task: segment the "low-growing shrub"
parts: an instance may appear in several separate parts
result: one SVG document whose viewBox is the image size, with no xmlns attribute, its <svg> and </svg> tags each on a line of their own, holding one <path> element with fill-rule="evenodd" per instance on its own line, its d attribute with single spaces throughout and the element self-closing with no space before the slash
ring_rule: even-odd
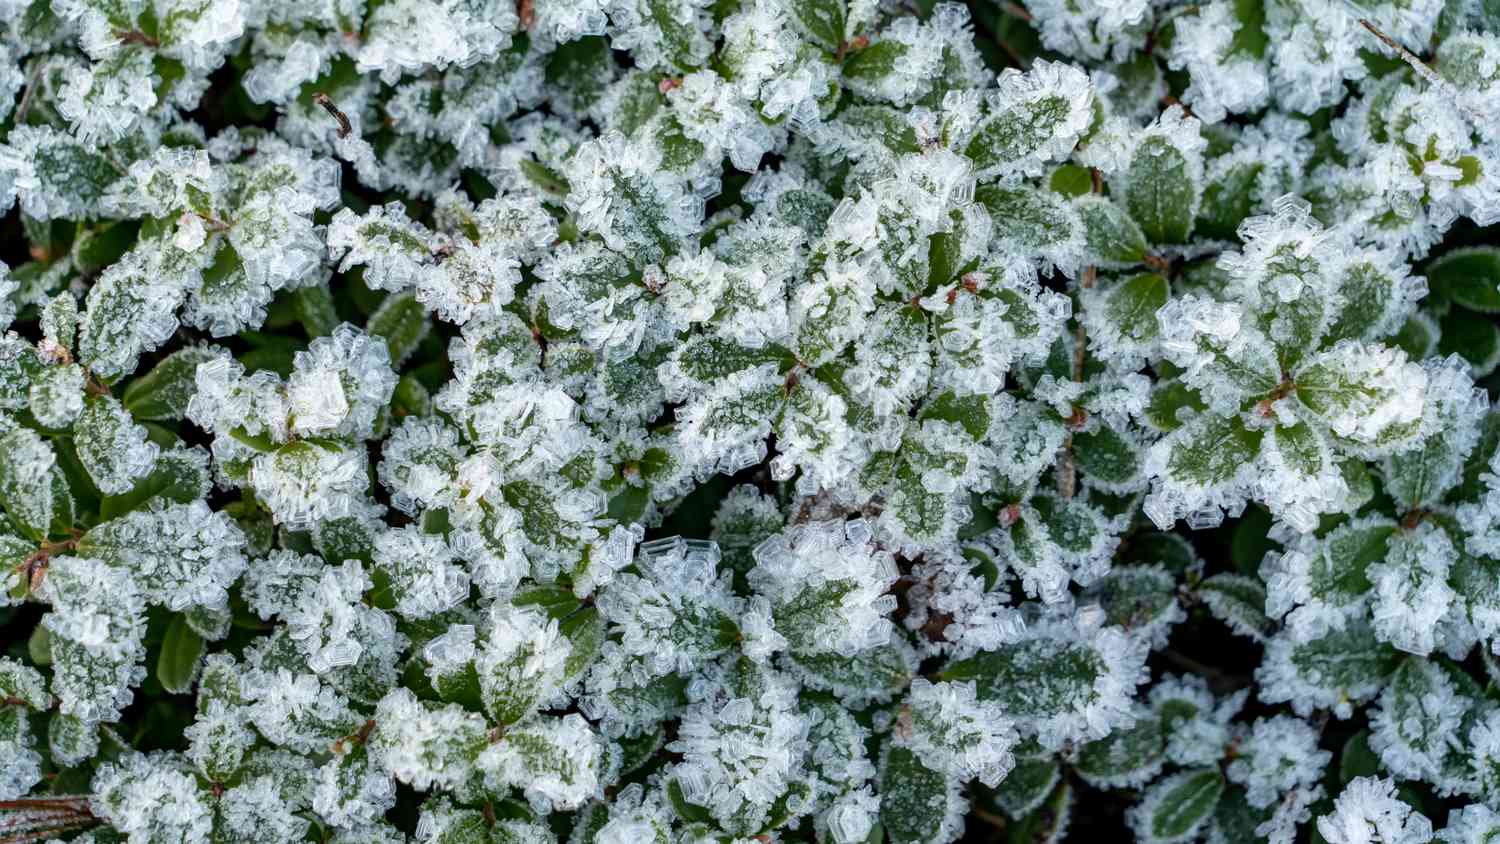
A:
<svg viewBox="0 0 1500 844">
<path fill-rule="evenodd" d="M 429 844 L 929 844 L 1079 840 L 1479 844 L 1500 834 L 1500 418 L 1489 409 L 1500 313 L 1500 7 L 1490 0 L 1047 0 L 959 3 L 830 0 L 0 0 L 0 559 L 0 842 Z"/>
</svg>

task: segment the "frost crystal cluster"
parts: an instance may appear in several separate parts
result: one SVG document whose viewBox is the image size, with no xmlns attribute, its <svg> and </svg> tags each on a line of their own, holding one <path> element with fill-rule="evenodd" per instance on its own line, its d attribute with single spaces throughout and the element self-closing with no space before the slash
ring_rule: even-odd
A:
<svg viewBox="0 0 1500 844">
<path fill-rule="evenodd" d="M 924 844 L 1138 840 L 1147 844 L 1475 844 L 1500 841 L 1500 411 L 1500 5 L 1492 0 L 211 0 L 0 0 L 0 843 L 144 844 Z"/>
</svg>

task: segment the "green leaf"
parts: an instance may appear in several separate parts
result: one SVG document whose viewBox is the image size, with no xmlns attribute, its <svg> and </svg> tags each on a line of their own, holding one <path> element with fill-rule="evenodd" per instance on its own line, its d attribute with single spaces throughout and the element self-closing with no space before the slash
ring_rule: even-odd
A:
<svg viewBox="0 0 1500 844">
<path fill-rule="evenodd" d="M 965 150 L 965 154 L 973 161 L 981 180 L 1007 169 L 1045 149 L 1047 144 L 1065 132 L 1067 122 L 1072 115 L 1073 106 L 1068 97 L 1056 92 L 1049 92 L 1040 96 L 1020 98 L 1001 110 L 991 112 L 981 120 Z"/>
<path fill-rule="evenodd" d="M 1117 327 L 1124 336 L 1141 343 L 1149 343 L 1158 335 L 1160 327 L 1156 317 L 1157 311 L 1167 304 L 1170 294 L 1166 278 L 1154 273 L 1145 273 L 1130 278 L 1111 287 L 1105 295 L 1104 316 Z"/>
<path fill-rule="evenodd" d="M 46 627 L 38 623 L 33 629 L 27 643 L 27 656 L 35 666 L 46 666 L 52 663 L 50 636 Z"/>
<path fill-rule="evenodd" d="M 121 495 L 103 497 L 100 504 L 100 520 L 105 521 L 120 516 L 139 508 L 157 497 L 178 503 L 188 503 L 203 497 L 208 491 L 211 479 L 201 452 L 194 452 L 182 448 L 161 453 L 150 475 L 140 481 L 129 491 Z"/>
<path fill-rule="evenodd" d="M 165 690 L 173 694 L 185 694 L 190 692 L 205 648 L 204 640 L 181 614 L 174 614 L 168 624 L 156 665 L 155 677 Z"/>
<path fill-rule="evenodd" d="M 159 451 L 147 442 L 148 432 L 143 426 L 137 425 L 123 406 L 111 394 L 89 398 L 74 425 L 72 443 L 81 464 L 96 487 L 103 493 L 122 494 L 130 491 L 153 467 Z"/>
<path fill-rule="evenodd" d="M 1219 486 L 1234 479 L 1241 469 L 1254 461 L 1259 451 L 1263 432 L 1246 428 L 1238 417 L 1223 417 L 1203 413 L 1171 436 L 1176 438 L 1167 461 L 1165 475 L 1171 481 L 1205 487 Z"/>
<path fill-rule="evenodd" d="M 709 335 L 697 335 L 688 339 L 673 352 L 671 364 L 680 375 L 693 380 L 703 387 L 708 387 L 730 375 L 765 364 L 775 364 L 779 372 L 789 369 L 797 362 L 790 352 L 783 347 L 773 344 L 759 348 L 746 347 L 726 338 Z"/>
<path fill-rule="evenodd" d="M 1260 161 L 1239 163 L 1226 169 L 1206 182 L 1196 224 L 1196 233 L 1201 237 L 1230 241 L 1236 240 L 1239 224 L 1254 211 L 1255 184 L 1264 166 Z"/>
<path fill-rule="evenodd" d="M 7 459 L 0 459 L 0 506 L 22 532 L 34 542 L 41 543 L 51 533 L 66 533 L 73 523 L 73 501 L 67 480 L 51 446 L 36 433 L 26 428 L 17 428 L 0 437 L 0 454 Z"/>
<path fill-rule="evenodd" d="M 990 796 L 990 800 L 996 807 L 1013 819 L 1019 820 L 1037 808 L 1051 793 L 1061 779 L 1061 767 L 1056 758 L 1050 755 L 1017 758 L 1015 766 Z"/>
<path fill-rule="evenodd" d="M 701 54 L 695 47 L 703 38 L 691 16 L 683 14 L 682 6 L 668 0 L 647 0 L 643 4 L 651 22 L 660 30 L 662 54 L 683 70 L 690 70 L 696 66 L 689 58 Z"/>
<path fill-rule="evenodd" d="M 122 403 L 137 421 L 177 421 L 184 417 L 188 403 L 196 391 L 195 376 L 199 364 L 215 359 L 218 355 L 207 347 L 185 347 L 165 357 L 148 372 L 130 382 L 123 393 Z"/>
<path fill-rule="evenodd" d="M 1097 602 L 1106 614 L 1106 624 L 1122 627 L 1127 631 L 1151 630 L 1158 625 L 1170 622 L 1177 607 L 1176 596 L 1176 578 L 1164 568 L 1141 566 L 1116 566 L 1106 575 L 1088 586 L 1084 593 L 1087 599 Z"/>
<path fill-rule="evenodd" d="M 1198 595 L 1214 616 L 1225 623 L 1232 631 L 1262 642 L 1275 626 L 1265 614 L 1266 590 L 1260 579 L 1235 573 L 1223 572 L 1205 579 L 1199 586 Z"/>
<path fill-rule="evenodd" d="M 1158 774 L 1165 762 L 1166 738 L 1163 734 L 1160 719 L 1153 717 L 1141 717 L 1129 728 L 1116 730 L 1107 737 L 1084 744 L 1079 749 L 1074 768 L 1084 780 L 1097 788 L 1117 788 L 1142 784 Z"/>
<path fill-rule="evenodd" d="M 904 118 L 904 113 L 886 105 L 871 104 L 867 105 L 853 105 L 838 112 L 839 123 L 857 138 L 879 143 L 894 153 L 901 154 L 918 152 L 919 148 L 914 129 Z M 806 205 L 822 199 L 822 195 L 807 191 L 794 189 L 783 195 L 781 216 L 786 217 L 790 213 L 785 205 L 788 197 L 795 197 L 801 194 L 808 194 L 808 200 L 797 205 Z M 828 213 L 824 213 L 821 219 L 798 223 L 794 220 L 787 220 L 812 231 L 808 224 L 825 221 Z M 832 210 L 831 200 L 826 200 L 828 211 Z"/>
<path fill-rule="evenodd" d="M 1141 840 L 1157 844 L 1172 844 L 1189 840 L 1195 836 L 1213 813 L 1225 788 L 1225 782 L 1218 769 L 1206 768 L 1180 772 L 1164 779 L 1147 790 L 1135 811 L 1140 812 L 1134 819 L 1134 825 Z"/>
<path fill-rule="evenodd" d="M 1196 413 L 1201 413 L 1207 409 L 1207 404 L 1196 390 L 1176 378 L 1165 378 L 1153 384 L 1145 415 L 1148 422 L 1162 432 L 1172 432 L 1183 425 L 1178 416 L 1183 409 Z"/>
<path fill-rule="evenodd" d="M 1479 419 L 1480 434 L 1477 444 L 1470 452 L 1463 469 L 1461 483 L 1451 498 L 1458 501 L 1472 501 L 1477 499 L 1487 491 L 1488 485 L 1481 476 L 1489 472 L 1489 460 L 1500 447 L 1500 410 L 1493 408 Z"/>
<path fill-rule="evenodd" d="M 568 639 L 571 645 L 571 650 L 564 664 L 563 682 L 570 682 L 590 667 L 602 648 L 605 640 L 605 628 L 597 607 L 588 606 L 570 616 L 561 623 L 559 629 L 561 634 Z"/>
<path fill-rule="evenodd" d="M 790 0 L 788 6 L 795 21 L 804 32 L 827 51 L 837 51 L 843 42 L 846 23 L 846 12 L 843 0 Z"/>
<path fill-rule="evenodd" d="M 1079 432 L 1074 434 L 1074 455 L 1080 469 L 1091 479 L 1107 490 L 1120 490 L 1140 484 L 1140 447 L 1124 435 L 1109 426 L 1101 425 L 1097 430 L 1090 432 Z"/>
<path fill-rule="evenodd" d="M 957 799 L 957 784 L 946 775 L 932 770 L 924 765 L 915 753 L 905 747 L 889 747 L 880 772 L 880 819 L 893 844 L 946 844 L 954 839 L 960 831 L 954 824 L 946 823 L 949 813 Z"/>
<path fill-rule="evenodd" d="M 518 160 L 518 168 L 524 177 L 543 193 L 561 197 L 568 194 L 570 187 L 566 180 L 544 165 L 529 157 L 523 157 Z"/>
<path fill-rule="evenodd" d="M 1256 833 L 1256 829 L 1270 814 L 1266 811 L 1254 809 L 1247 802 L 1244 789 L 1237 786 L 1230 786 L 1215 809 L 1207 839 L 1218 844 L 1262 844 L 1264 837 Z"/>
<path fill-rule="evenodd" d="M 369 318 L 366 327 L 367 333 L 385 338 L 393 367 L 399 369 L 432 328 L 425 307 L 416 298 L 414 290 L 389 295 Z"/>
<path fill-rule="evenodd" d="M 1148 253 L 1149 245 L 1141 228 L 1123 209 L 1106 197 L 1091 194 L 1074 200 L 1083 222 L 1086 244 L 1095 264 L 1107 267 L 1126 267 L 1140 263 Z"/>
<path fill-rule="evenodd" d="M 1383 561 L 1387 556 L 1391 539 L 1398 531 L 1394 522 L 1382 518 L 1372 522 L 1342 525 L 1329 533 L 1313 555 L 1308 566 L 1308 576 L 1314 596 L 1337 606 L 1344 606 L 1363 598 L 1371 586 L 1367 572 L 1370 566 Z"/>
<path fill-rule="evenodd" d="M 326 283 L 297 289 L 291 295 L 294 312 L 310 339 L 330 335 L 340 322 L 329 287 Z"/>
<path fill-rule="evenodd" d="M 1231 41 L 1227 56 L 1243 55 L 1258 59 L 1263 57 L 1269 44 L 1269 38 L 1265 31 L 1267 5 L 1261 0 L 1234 0 L 1234 15 L 1239 25 Z"/>
<path fill-rule="evenodd" d="M 999 702 L 1008 713 L 1019 720 L 1047 719 L 1086 705 L 1094 696 L 1094 682 L 1108 670 L 1098 652 L 1086 643 L 1031 639 L 998 651 L 983 652 L 971 658 L 950 664 L 940 675 L 944 680 L 975 681 L 978 698 Z"/>
<path fill-rule="evenodd" d="M 1150 565 L 1160 564 L 1175 576 L 1181 576 L 1190 570 L 1200 568 L 1203 564 L 1197 557 L 1190 542 L 1179 534 L 1166 532 L 1149 531 L 1134 533 L 1122 547 L 1122 562 Z"/>
<path fill-rule="evenodd" d="M 1306 642 L 1285 642 L 1290 646 L 1286 658 L 1296 677 L 1300 707 L 1332 707 L 1346 702 L 1357 704 L 1372 698 L 1378 693 L 1399 663 L 1398 653 L 1389 645 L 1377 640 L 1367 621 L 1350 621 L 1344 630 L 1331 632 L 1318 639 Z M 1262 687 L 1261 698 L 1268 703 L 1278 703 L 1282 700 L 1272 700 Z M 1285 634 L 1277 634 L 1274 644 Z"/>
<path fill-rule="evenodd" d="M 584 606 L 570 589 L 554 586 L 539 585 L 521 589 L 514 594 L 510 602 L 516 606 L 533 606 L 546 613 L 549 617 L 560 620 L 570 617 Z"/>
<path fill-rule="evenodd" d="M 1060 781 L 1043 803 L 1018 822 L 1007 828 L 1007 844 L 1056 844 L 1066 835 L 1073 811 L 1074 791 L 1070 782 Z"/>
<path fill-rule="evenodd" d="M 1187 156 L 1162 136 L 1149 136 L 1139 145 L 1125 173 L 1124 204 L 1149 241 L 1160 244 L 1185 243 L 1192 231 L 1201 186 L 1194 181 Z"/>
<path fill-rule="evenodd" d="M 846 58 L 843 67 L 843 76 L 846 81 L 873 88 L 878 87 L 885 78 L 895 73 L 897 63 L 908 51 L 907 45 L 892 38 L 879 41 L 864 48 L 852 51 Z"/>
<path fill-rule="evenodd" d="M 1454 309 L 1442 317 L 1437 352 L 1442 357 L 1457 354 L 1470 364 L 1472 376 L 1482 378 L 1492 373 L 1500 362 L 1500 328 L 1493 319 L 1460 309 Z"/>
<path fill-rule="evenodd" d="M 1377 430 L 1364 430 L 1363 420 L 1399 401 L 1402 389 L 1413 389 L 1403 369 L 1416 367 L 1397 352 L 1391 357 L 1378 358 L 1384 365 L 1379 368 L 1352 363 L 1348 358 L 1372 347 L 1351 347 L 1341 344 L 1332 349 L 1310 357 L 1303 366 L 1293 373 L 1296 396 L 1308 411 L 1337 431 L 1340 426 L 1359 425 L 1352 434 L 1359 436 L 1359 444 L 1392 450 L 1402 441 L 1414 438 L 1420 430 L 1421 419 L 1403 417 L 1390 413 L 1378 415 L 1385 425 Z"/>
<path fill-rule="evenodd" d="M 223 639 L 229 631 L 232 621 L 232 610 L 227 606 L 212 608 L 194 604 L 184 612 L 184 617 L 189 627 L 206 641 L 218 641 Z"/>
<path fill-rule="evenodd" d="M 1433 261 L 1426 267 L 1426 276 L 1435 295 L 1452 300 L 1468 309 L 1488 314 L 1500 313 L 1500 248 L 1487 246 L 1453 250 Z"/>
<path fill-rule="evenodd" d="M 1397 300 L 1406 297 L 1406 281 L 1403 275 L 1392 274 L 1384 265 L 1371 261 L 1358 261 L 1344 269 L 1339 277 L 1340 307 L 1333 313 L 1335 317 L 1322 342 L 1326 346 L 1343 339 L 1381 340 L 1394 328 L 1393 320 L 1401 318 L 1401 305 Z"/>
<path fill-rule="evenodd" d="M 788 653 L 789 661 L 805 685 L 813 689 L 832 692 L 851 705 L 856 702 L 890 700 L 909 685 L 917 670 L 917 657 L 911 647 L 902 640 L 895 638 L 885 645 L 853 654 L 830 653 L 803 654 L 793 651 Z"/>
<path fill-rule="evenodd" d="M 1424 360 L 1435 352 L 1439 336 L 1439 325 L 1435 319 L 1426 313 L 1420 311 L 1411 315 L 1401 327 L 1387 342 L 1392 345 L 1405 351 L 1409 359 Z"/>
<path fill-rule="evenodd" d="M 669 800 L 673 808 L 681 819 L 690 823 L 713 824 L 713 817 L 706 808 L 699 805 L 688 802 L 677 779 L 673 778 L 668 780 L 666 789 Z"/>
<path fill-rule="evenodd" d="M 1236 570 L 1246 574 L 1255 574 L 1266 553 L 1274 547 L 1269 535 L 1273 521 L 1267 510 L 1260 506 L 1249 506 L 1235 527 L 1231 539 L 1230 556 Z"/>
<path fill-rule="evenodd" d="M 1338 770 L 1340 783 L 1346 785 L 1355 778 L 1365 776 L 1378 776 L 1382 767 L 1378 756 L 1370 747 L 1370 730 L 1362 730 L 1347 738 L 1340 752 Z"/>
<path fill-rule="evenodd" d="M 989 211 L 992 219 L 1004 221 L 1004 225 L 996 229 L 994 246 L 1021 256 L 1045 258 L 1058 249 L 1070 250 L 1082 223 L 1071 202 L 1053 193 L 1025 187 L 1008 187 L 1000 185 L 981 185 L 975 189 L 974 198 Z"/>
<path fill-rule="evenodd" d="M 986 436 L 992 419 L 986 396 L 978 395 L 960 396 L 948 389 L 928 401 L 919 415 L 919 420 L 934 419 L 956 423 L 977 442 Z"/>
<path fill-rule="evenodd" d="M 138 221 L 128 220 L 102 224 L 96 228 L 84 229 L 73 242 L 71 251 L 76 271 L 86 276 L 94 274 L 118 260 L 135 244 L 141 226 Z"/>
<path fill-rule="evenodd" d="M 1392 773 L 1405 778 L 1429 777 L 1436 781 L 1460 781 L 1472 775 L 1471 751 L 1454 740 L 1455 735 L 1467 735 L 1482 715 L 1476 711 L 1476 700 L 1482 693 L 1470 675 L 1458 668 L 1447 669 L 1443 662 L 1407 656 L 1391 677 L 1371 717 L 1372 745 Z M 1441 716 L 1434 711 L 1434 701 L 1444 701 Z"/>
<path fill-rule="evenodd" d="M 1069 197 L 1078 197 L 1090 193 L 1092 189 L 1092 174 L 1089 169 L 1073 164 L 1065 164 L 1058 167 L 1053 171 L 1048 180 L 1048 189 Z"/>
</svg>

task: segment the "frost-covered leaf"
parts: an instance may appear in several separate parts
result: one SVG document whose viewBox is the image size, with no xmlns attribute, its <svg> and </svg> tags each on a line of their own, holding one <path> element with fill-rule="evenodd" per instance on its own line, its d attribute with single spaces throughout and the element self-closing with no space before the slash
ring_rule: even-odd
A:
<svg viewBox="0 0 1500 844">
<path fill-rule="evenodd" d="M 1259 579 L 1228 572 L 1207 577 L 1199 586 L 1199 595 L 1210 611 L 1233 631 L 1259 641 L 1263 640 L 1270 632 L 1273 623 L 1265 615 L 1266 589 Z"/>
<path fill-rule="evenodd" d="M 956 780 L 927 767 L 914 752 L 902 747 L 891 747 L 885 755 L 880 774 L 881 797 L 880 812 L 881 822 L 891 841 L 901 844 L 946 844 L 962 832 L 959 813 L 963 803 Z"/>
<path fill-rule="evenodd" d="M 1147 842 L 1180 842 L 1189 840 L 1195 836 L 1212 815 L 1225 788 L 1225 782 L 1219 771 L 1212 769 L 1190 769 L 1165 778 L 1144 792 L 1141 802 L 1131 809 L 1130 817 L 1131 826 L 1140 840 Z"/>
<path fill-rule="evenodd" d="M 126 386 L 121 402 L 137 421 L 175 421 L 183 418 L 195 388 L 197 366 L 215 358 L 216 352 L 206 348 L 188 347 L 173 353 L 164 358 L 145 374 L 133 380 Z"/>
<path fill-rule="evenodd" d="M 1082 745 L 1079 749 L 1074 764 L 1077 771 L 1086 781 L 1098 787 L 1112 788 L 1144 785 L 1160 772 L 1165 762 L 1165 740 L 1160 719 L 1147 715 L 1140 718 L 1130 727 L 1117 730 L 1107 737 Z"/>
<path fill-rule="evenodd" d="M 1018 758 L 1015 767 L 995 790 L 990 799 L 1012 819 L 1019 820 L 1041 805 L 1061 779 L 1061 767 L 1056 759 L 1048 755 Z"/>
<path fill-rule="evenodd" d="M 1197 120 L 1184 117 L 1180 108 L 1169 108 L 1152 128 L 1140 139 L 1122 176 L 1124 205 L 1147 238 L 1154 243 L 1172 244 L 1185 242 L 1191 232 L 1203 190 L 1202 140 L 1199 136 Z"/>
<path fill-rule="evenodd" d="M 1149 245 L 1139 224 L 1123 209 L 1109 198 L 1096 195 L 1087 195 L 1074 200 L 1083 223 L 1087 247 L 1095 263 L 1108 267 L 1123 267 L 1139 263 L 1148 253 Z"/>
<path fill-rule="evenodd" d="M 97 488 L 105 494 L 116 495 L 126 492 L 153 470 L 160 447 L 147 439 L 148 433 L 144 427 L 136 424 L 127 410 L 111 395 L 89 400 L 74 427 L 74 439 L 79 459 Z"/>
</svg>

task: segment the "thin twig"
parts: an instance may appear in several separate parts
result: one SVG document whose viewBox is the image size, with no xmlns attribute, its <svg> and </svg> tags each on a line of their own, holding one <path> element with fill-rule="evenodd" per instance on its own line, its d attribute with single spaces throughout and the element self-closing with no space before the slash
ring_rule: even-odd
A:
<svg viewBox="0 0 1500 844">
<path fill-rule="evenodd" d="M 339 127 L 337 133 L 339 138 L 347 138 L 352 132 L 352 125 L 346 114 L 341 110 L 337 106 L 329 96 L 321 91 L 313 95 L 313 102 L 321 107 L 337 120 Z"/>
<path fill-rule="evenodd" d="M 1439 74 L 1409 50 L 1376 27 L 1370 20 L 1361 18 L 1358 22 L 1384 44 L 1398 55 L 1420 75 L 1430 83 L 1441 85 L 1446 83 Z"/>
<path fill-rule="evenodd" d="M 46 62 L 39 59 L 34 62 L 34 66 L 29 76 L 26 88 L 23 93 L 22 98 L 16 110 L 13 125 L 19 126 L 24 124 L 34 92 L 39 83 L 40 76 L 45 66 Z"/>
<path fill-rule="evenodd" d="M 115 37 L 123 44 L 133 44 L 152 48 L 156 48 L 160 46 L 159 40 L 138 30 L 116 30 L 114 33 Z"/>
<path fill-rule="evenodd" d="M 1000 2 L 999 7 L 1003 12 L 1028 23 L 1033 22 L 1033 17 L 1031 13 L 1023 7 L 1013 2 Z"/>
</svg>

